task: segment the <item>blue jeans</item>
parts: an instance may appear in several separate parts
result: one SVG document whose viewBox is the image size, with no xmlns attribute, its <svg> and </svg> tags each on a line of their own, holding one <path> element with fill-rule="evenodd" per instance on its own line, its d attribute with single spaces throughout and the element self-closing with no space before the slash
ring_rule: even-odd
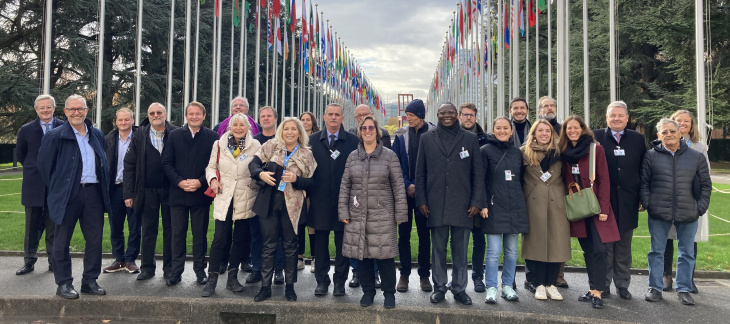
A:
<svg viewBox="0 0 730 324">
<path fill-rule="evenodd" d="M 502 285 L 508 286 L 512 286 L 514 282 L 517 258 L 517 250 L 518 234 L 487 234 L 486 264 L 485 267 L 485 283 L 488 288 L 492 287 L 497 288 L 498 284 L 497 280 L 499 267 L 499 262 L 500 252 L 504 250 L 502 277 Z"/>
<path fill-rule="evenodd" d="M 697 229 L 697 221 L 690 223 L 674 223 L 677 234 L 677 242 L 678 254 L 676 276 L 676 292 L 690 292 L 692 289 L 692 270 L 695 264 L 694 247 L 694 239 Z M 651 248 L 648 255 L 649 275 L 649 286 L 659 291 L 663 290 L 664 254 L 668 233 L 673 222 L 656 219 L 649 216 L 648 221 L 648 226 L 651 238 Z"/>
<path fill-rule="evenodd" d="M 359 271 L 358 272 L 359 264 L 359 260 L 355 258 L 350 258 L 349 261 L 350 265 L 352 269 L 353 275 L 357 275 Z M 379 278 L 378 262 L 373 262 L 374 264 L 374 274 L 375 278 Z"/>
</svg>

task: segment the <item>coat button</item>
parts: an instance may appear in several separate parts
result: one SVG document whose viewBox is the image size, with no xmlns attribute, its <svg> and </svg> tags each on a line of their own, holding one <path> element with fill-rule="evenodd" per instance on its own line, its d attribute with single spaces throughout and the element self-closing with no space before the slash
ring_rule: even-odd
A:
<svg viewBox="0 0 730 324">
<path fill-rule="evenodd" d="M 618 171 L 622 170 L 620 169 L 622 168 L 617 168 Z"/>
</svg>

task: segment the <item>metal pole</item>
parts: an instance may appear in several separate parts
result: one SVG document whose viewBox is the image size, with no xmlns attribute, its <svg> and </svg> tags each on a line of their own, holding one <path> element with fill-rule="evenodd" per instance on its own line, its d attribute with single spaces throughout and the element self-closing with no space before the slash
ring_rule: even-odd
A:
<svg viewBox="0 0 730 324">
<path fill-rule="evenodd" d="M 584 62 L 583 67 L 584 77 L 583 75 L 584 99 L 584 117 L 586 125 L 590 128 L 590 97 L 589 78 L 588 35 L 588 10 L 587 1 L 583 0 L 583 60 Z"/>
<path fill-rule="evenodd" d="M 98 38 L 99 40 L 98 51 L 97 74 L 97 82 L 96 105 L 96 110 L 95 123 L 96 127 L 101 128 L 102 106 L 103 75 L 104 61 L 104 51 L 105 17 L 105 0 L 99 0 L 99 34 Z"/>
<path fill-rule="evenodd" d="M 172 114 L 171 104 L 172 102 L 172 77 L 173 59 L 174 29 L 175 7 L 175 0 L 171 0 L 170 11 L 170 24 L 169 26 L 170 30 L 169 35 L 168 46 L 167 87 L 167 97 L 166 104 L 168 112 L 167 116 L 167 120 L 171 122 Z"/>
<path fill-rule="evenodd" d="M 200 15 L 200 2 L 196 0 L 196 30 L 195 41 L 194 62 L 193 89 L 192 100 L 197 102 L 198 79 L 199 63 L 199 57 L 198 53 L 199 49 L 199 37 Z M 184 122 L 185 120 L 184 116 L 183 118 Z"/>
<path fill-rule="evenodd" d="M 703 0 L 695 0 L 695 52 L 696 74 L 697 108 L 698 127 L 700 132 L 700 138 L 703 143 L 707 143 L 706 110 L 705 68 L 704 63 L 704 52 L 703 9 Z"/>
<path fill-rule="evenodd" d="M 548 9 L 547 21 L 548 47 L 548 59 L 547 63 L 548 71 L 548 96 L 553 97 L 553 90 L 552 61 L 552 17 L 552 1 L 547 1 Z"/>
<path fill-rule="evenodd" d="M 609 43 L 610 48 L 609 52 L 610 82 L 610 98 L 611 102 L 618 100 L 617 97 L 617 60 L 615 30 L 615 0 L 609 0 Z"/>
<path fill-rule="evenodd" d="M 540 74 L 539 69 L 540 65 L 539 54 L 539 15 L 536 11 L 535 16 L 535 74 L 535 93 L 536 103 L 539 104 L 540 92 Z M 535 110 L 537 114 L 537 109 L 535 109 Z M 535 5 L 537 6 L 537 2 Z"/>
<path fill-rule="evenodd" d="M 52 40 L 52 29 L 53 23 L 52 19 L 53 9 L 53 1 L 45 1 L 45 26 L 44 45 L 44 60 L 43 83 L 43 94 L 50 94 L 51 57 L 51 48 L 53 47 Z M 142 4 L 142 0 L 139 0 L 140 2 L 139 6 L 141 11 Z M 141 13 L 139 20 L 141 23 Z"/>
<path fill-rule="evenodd" d="M 140 105 L 141 93 L 141 52 L 142 36 L 143 0 L 138 0 L 138 6 L 137 29 L 136 49 L 135 80 L 135 89 L 136 93 L 135 98 L 135 124 L 139 125 L 140 121 L 140 113 L 141 109 Z M 47 3 L 51 3 L 53 1 L 47 1 Z"/>
<path fill-rule="evenodd" d="M 184 59 L 185 63 L 184 72 L 184 97 L 183 106 L 185 106 L 189 103 L 190 93 L 190 49 L 191 27 L 191 0 L 186 0 L 186 25 L 185 48 Z"/>
<path fill-rule="evenodd" d="M 240 26 L 239 45 L 239 63 L 238 86 L 238 96 L 242 96 L 245 97 L 245 80 L 244 76 L 245 72 L 244 58 L 246 57 L 245 53 L 246 43 L 246 30 L 245 28 L 248 12 L 241 12 Z M 245 11 L 247 6 L 243 5 L 241 9 Z M 240 0 L 233 0 L 238 1 Z"/>
<path fill-rule="evenodd" d="M 257 8 L 257 13 L 256 17 L 257 25 L 256 50 L 256 59 L 254 76 L 255 80 L 254 85 L 254 102 L 255 120 L 258 121 L 259 111 L 259 99 L 260 67 L 260 55 L 261 19 L 260 15 L 261 11 L 260 5 L 256 1 L 254 4 Z"/>
<path fill-rule="evenodd" d="M 498 69 L 497 73 L 498 77 L 497 97 L 497 106 L 498 116 L 502 116 L 505 115 L 505 78 L 504 74 L 505 72 L 504 65 L 505 61 L 504 56 L 504 52 L 506 51 L 504 47 L 504 33 L 502 32 L 498 32 L 498 38 L 497 47 L 499 50 L 499 57 L 500 61 L 498 65 Z M 504 9 L 503 0 L 499 0 L 498 17 L 498 24 L 500 31 L 504 25 Z"/>
</svg>

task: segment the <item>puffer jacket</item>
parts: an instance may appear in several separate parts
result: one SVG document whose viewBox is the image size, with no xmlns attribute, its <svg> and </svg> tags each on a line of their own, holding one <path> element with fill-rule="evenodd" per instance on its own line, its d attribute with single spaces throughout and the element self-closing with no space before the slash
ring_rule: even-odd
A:
<svg viewBox="0 0 730 324">
<path fill-rule="evenodd" d="M 700 152 L 688 148 L 684 142 L 680 141 L 680 146 L 673 156 L 659 141 L 655 140 L 652 144 L 654 148 L 646 153 L 642 165 L 640 199 L 643 206 L 648 212 L 649 217 L 670 222 L 691 223 L 698 220 L 699 216 L 703 215 L 708 209 L 712 184 L 709 173 L 708 165 L 705 158 Z M 699 193 L 693 194 L 693 181 L 699 181 Z"/>
<path fill-rule="evenodd" d="M 481 229 L 483 234 L 510 234 L 525 233 L 529 231 L 527 208 L 522 187 L 522 154 L 519 148 L 515 147 L 510 141 L 501 142 L 492 134 L 485 135 L 488 143 L 480 148 L 485 172 L 485 187 L 488 212 L 488 218 L 481 218 Z M 507 180 L 506 174 L 509 170 L 511 174 L 511 180 Z"/>
<path fill-rule="evenodd" d="M 398 158 L 394 152 L 383 147 L 381 142 L 371 154 L 366 153 L 362 143 L 360 143 L 357 150 L 353 151 L 348 157 L 340 189 L 338 208 L 339 220 L 349 220 L 349 224 L 345 224 L 342 253 L 345 257 L 361 259 L 389 259 L 398 256 L 397 233 L 397 223 L 407 222 L 407 203 L 404 183 Z"/>
<path fill-rule="evenodd" d="M 220 170 L 220 179 L 218 179 L 222 187 L 222 192 L 217 194 L 214 200 L 214 208 L 213 215 L 216 220 L 221 221 L 225 221 L 231 202 L 233 200 L 233 209 L 232 220 L 248 219 L 254 216 L 252 209 L 258 190 L 249 188 L 249 185 L 252 181 L 248 166 L 261 146 L 259 142 L 253 138 L 249 129 L 244 141 L 244 149 L 236 159 L 228 147 L 228 139 L 230 132 L 224 133 L 220 140 L 215 142 L 212 148 L 208 166 L 206 168 L 206 178 L 209 186 L 212 179 L 216 177 L 216 167 Z M 219 148 L 220 150 L 220 159 L 217 165 L 216 163 Z"/>
</svg>

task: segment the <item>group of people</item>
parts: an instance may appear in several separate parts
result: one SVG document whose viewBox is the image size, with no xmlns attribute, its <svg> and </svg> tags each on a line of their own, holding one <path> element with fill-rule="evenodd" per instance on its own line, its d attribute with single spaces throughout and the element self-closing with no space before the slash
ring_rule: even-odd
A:
<svg viewBox="0 0 730 324">
<path fill-rule="evenodd" d="M 226 274 L 226 289 L 239 292 L 245 289 L 238 279 L 239 268 L 251 272 L 245 282 L 261 284 L 254 301 L 271 299 L 271 283 L 285 284 L 285 300 L 296 301 L 297 270 L 304 269 L 303 256 L 308 235 L 317 296 L 326 295 L 334 282 L 333 296 L 343 296 L 350 267 L 354 273 L 349 287 L 362 286 L 361 306 L 373 305 L 377 288 L 382 289 L 385 308 L 395 307 L 395 291 L 408 292 L 411 269 L 411 234 L 415 220 L 418 239 L 417 257 L 420 290 L 431 292 L 430 302 L 441 303 L 450 290 L 455 301 L 469 306 L 467 258 L 469 239 L 473 235 L 472 278 L 476 292 L 486 292 L 485 303 L 496 304 L 498 292 L 507 301 L 519 300 L 515 279 L 518 240 L 521 235 L 526 274 L 525 287 L 539 300 L 563 300 L 557 287 L 568 287 L 561 270 L 571 258 L 570 237 L 577 237 L 584 253 L 590 288 L 580 299 L 600 309 L 613 281 L 621 298 L 630 299 L 631 237 L 641 208 L 648 210 L 651 239 L 647 301 L 657 301 L 671 285 L 673 238 L 678 241 L 676 289 L 683 304 L 695 304 L 690 292 L 697 291 L 692 279 L 696 254 L 695 234 L 706 227 L 711 185 L 705 147 L 698 139 L 696 122 L 689 111 L 680 111 L 656 124 L 658 139 L 647 152 L 644 136 L 627 128 L 629 117 L 627 105 L 620 101 L 609 104 L 606 113 L 607 128 L 592 131 L 579 116 L 570 116 L 561 124 L 556 119 L 554 99 L 540 97 L 537 121 L 529 123 L 527 102 L 517 97 L 510 102 L 510 117 L 497 117 L 488 134 L 476 121 L 476 105 L 444 103 L 438 108 L 436 125 L 425 121 L 426 105 L 418 98 L 406 106 L 407 125 L 395 131 L 393 141 L 366 104 L 355 108 L 356 128 L 345 131 L 343 106 L 333 103 L 324 110 L 322 131 L 313 113 L 285 118 L 279 124 L 276 108 L 260 107 L 258 123 L 248 115 L 248 100 L 239 96 L 231 101 L 231 116 L 210 130 L 203 125 L 207 111 L 201 103 L 191 102 L 184 110 L 186 124 L 179 128 L 168 123 L 166 107 L 156 102 L 149 106 L 146 120 L 134 127 L 132 110 L 117 110 L 114 130 L 105 136 L 88 121 L 86 99 L 75 94 L 65 100 L 66 123 L 54 118 L 55 98 L 43 94 L 34 100 L 38 118 L 19 129 L 17 145 L 19 159 L 24 167 L 22 202 L 26 209 L 25 262 L 18 275 L 34 272 L 40 236 L 45 231 L 49 270 L 53 271 L 60 298 L 79 298 L 73 284 L 69 246 L 76 224 L 80 223 L 85 245 L 81 293 L 103 296 L 107 292 L 96 283 L 101 269 L 101 247 L 104 212 L 108 213 L 114 262 L 102 271 L 138 273 L 138 281 L 156 276 L 155 252 L 160 219 L 163 227 L 162 270 L 168 287 L 180 283 L 186 262 L 188 226 L 192 233 L 193 270 L 204 297 L 214 296 L 219 276 Z M 564 198 L 575 187 L 593 189 L 601 212 L 579 221 L 568 221 Z M 211 203 L 215 226 L 208 265 L 205 258 Z M 330 234 L 334 232 L 334 274 L 330 277 Z M 447 246 L 451 246 L 452 274 L 447 276 Z M 400 278 L 396 280 L 396 257 L 400 257 Z M 501 281 L 498 276 L 500 254 L 503 258 Z M 125 249 L 125 220 L 128 233 Z"/>
</svg>

